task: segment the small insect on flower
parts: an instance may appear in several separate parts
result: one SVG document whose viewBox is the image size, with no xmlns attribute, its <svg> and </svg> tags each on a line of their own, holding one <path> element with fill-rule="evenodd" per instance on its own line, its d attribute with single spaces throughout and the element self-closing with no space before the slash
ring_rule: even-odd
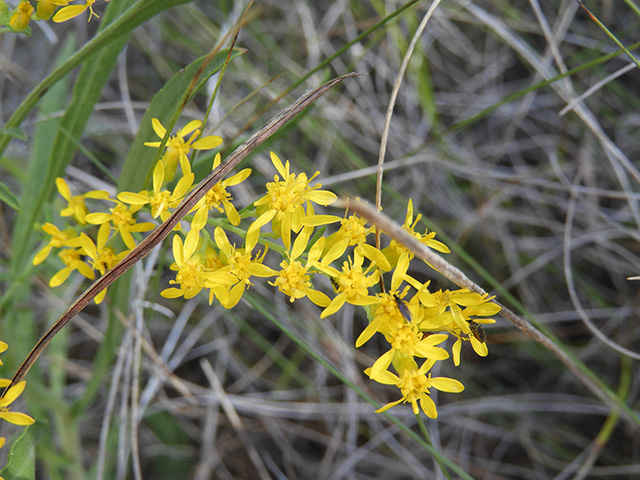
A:
<svg viewBox="0 0 640 480">
<path fill-rule="evenodd" d="M 411 323 L 412 321 L 411 313 L 410 313 L 409 309 L 403 299 L 402 299 L 398 296 L 395 293 L 393 296 L 395 300 L 398 309 L 401 314 L 407 322 Z"/>
<path fill-rule="evenodd" d="M 479 342 L 484 343 L 486 342 L 486 334 L 484 330 L 481 325 L 471 320 L 468 321 L 468 322 L 470 330 L 473 335 Z"/>
</svg>

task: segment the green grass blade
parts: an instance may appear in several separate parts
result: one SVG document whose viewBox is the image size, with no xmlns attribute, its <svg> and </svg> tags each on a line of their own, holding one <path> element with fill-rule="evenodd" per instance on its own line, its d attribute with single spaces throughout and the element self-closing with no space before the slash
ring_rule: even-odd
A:
<svg viewBox="0 0 640 480">
<path fill-rule="evenodd" d="M 10 207 L 17 211 L 19 211 L 21 207 L 19 198 L 10 190 L 8 186 L 1 182 L 0 183 L 0 200 L 6 204 Z"/>
</svg>

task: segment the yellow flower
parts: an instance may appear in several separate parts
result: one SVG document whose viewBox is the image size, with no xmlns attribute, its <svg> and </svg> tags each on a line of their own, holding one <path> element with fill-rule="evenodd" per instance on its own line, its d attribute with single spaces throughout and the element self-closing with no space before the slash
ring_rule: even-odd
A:
<svg viewBox="0 0 640 480">
<path fill-rule="evenodd" d="M 195 140 L 200 133 L 201 121 L 193 120 L 184 127 L 174 136 L 170 136 L 166 144 L 166 151 L 161 160 L 164 164 L 166 180 L 170 181 L 174 178 L 179 161 L 184 176 L 192 172 L 187 156 L 192 149 L 199 150 L 209 150 L 219 146 L 222 142 L 222 138 L 218 136 L 208 136 Z M 163 139 L 167 131 L 157 118 L 152 118 L 152 125 L 157 136 Z M 144 145 L 158 148 L 162 142 L 145 142 Z M 184 138 L 193 131 L 193 134 L 186 142 Z"/>
<path fill-rule="evenodd" d="M 37 0 L 36 12 L 38 19 L 46 21 L 50 20 L 55 10 L 59 6 L 65 6 L 69 3 L 65 0 Z"/>
<path fill-rule="evenodd" d="M 226 189 L 227 187 L 237 185 L 244 181 L 251 173 L 251 169 L 247 168 L 232 176 L 214 185 L 196 205 L 192 211 L 197 211 L 192 222 L 192 228 L 201 229 L 206 225 L 209 210 L 216 208 L 222 214 L 224 211 L 230 223 L 235 226 L 240 225 L 240 217 L 235 207 L 231 202 L 232 198 L 230 193 Z M 221 155 L 217 153 L 213 162 L 212 170 L 214 170 L 221 164 Z"/>
<path fill-rule="evenodd" d="M 466 289 L 438 291 L 433 293 L 423 290 L 418 293 L 421 303 L 427 307 L 427 314 L 420 325 L 421 329 L 432 331 L 445 330 L 458 337 L 452 348 L 453 359 L 456 366 L 460 364 L 462 341 L 470 341 L 473 350 L 479 355 L 485 357 L 488 353 L 488 348 L 485 342 L 481 341 L 476 333 L 478 326 L 495 323 L 493 319 L 476 318 L 476 316 L 490 316 L 500 312 L 500 307 L 490 301 L 494 298 L 472 292 Z M 461 309 L 460 305 L 466 308 Z"/>
<path fill-rule="evenodd" d="M 433 378 L 427 373 L 435 363 L 435 360 L 426 360 L 419 369 L 413 358 L 406 358 L 399 363 L 400 377 L 386 370 L 379 372 L 373 372 L 371 368 L 364 370 L 366 374 L 379 383 L 396 386 L 402 391 L 402 396 L 399 400 L 389 403 L 378 409 L 376 413 L 382 412 L 398 404 L 407 402 L 411 403 L 415 415 L 419 413 L 418 405 L 429 418 L 437 418 L 437 412 L 435 404 L 429 396 L 431 387 L 441 391 L 454 393 L 458 393 L 464 390 L 464 385 L 457 380 L 445 377 L 437 377 Z"/>
<path fill-rule="evenodd" d="M 252 285 L 250 277 L 254 276 L 261 277 L 269 277 L 277 275 L 277 272 L 262 263 L 267 252 L 266 249 L 262 255 L 257 254 L 252 259 L 252 248 L 236 248 L 235 244 L 231 245 L 226 234 L 222 228 L 217 227 L 214 232 L 214 237 L 216 244 L 220 251 L 220 257 L 223 264 L 229 267 L 229 272 L 240 281 L 230 289 L 229 296 L 229 301 L 226 303 L 221 302 L 225 308 L 233 308 L 239 301 L 247 287 Z"/>
<path fill-rule="evenodd" d="M 316 172 L 309 180 L 304 173 L 298 175 L 291 173 L 289 161 L 284 165 L 275 153 L 271 152 L 271 161 L 282 178 L 282 181 L 278 175 L 274 175 L 274 182 L 268 182 L 266 186 L 268 194 L 255 202 L 259 216 L 250 226 L 247 232 L 248 238 L 258 240 L 252 235 L 260 231 L 261 227 L 272 221 L 273 232 L 282 238 L 285 248 L 289 250 L 291 243 L 290 238 L 291 232 L 298 233 L 303 225 L 303 220 L 306 215 L 304 205 L 313 202 L 325 206 L 334 202 L 337 198 L 334 193 L 324 190 L 319 190 L 320 184 L 310 188 L 309 184 L 320 172 Z M 247 248 L 253 248 L 254 244 L 248 244 Z"/>
<path fill-rule="evenodd" d="M 23 413 L 9 411 L 9 405 L 15 401 L 21 394 L 24 390 L 26 382 L 22 381 L 8 389 L 4 396 L 0 400 L 0 419 L 3 419 L 15 425 L 30 425 L 36 421 L 29 416 Z"/>
<path fill-rule="evenodd" d="M 62 8 L 57 12 L 53 18 L 54 23 L 61 23 L 67 21 L 80 15 L 88 9 L 90 10 L 90 15 L 88 20 L 89 22 L 94 15 L 97 19 L 99 16 L 93 11 L 92 6 L 98 0 L 86 0 L 86 3 L 83 5 L 74 5 L 66 6 Z"/>
<path fill-rule="evenodd" d="M 42 227 L 43 231 L 52 237 L 48 244 L 37 253 L 33 260 L 33 264 L 37 265 L 43 262 L 48 256 L 53 248 L 71 247 L 76 248 L 80 247 L 80 239 L 73 230 L 60 231 L 56 226 L 50 223 L 45 223 Z"/>
<path fill-rule="evenodd" d="M 407 277 L 407 272 L 409 265 L 408 255 L 404 254 L 399 260 L 393 273 L 390 285 L 390 290 L 386 293 L 377 295 L 378 302 L 371 307 L 370 314 L 372 320 L 359 336 L 355 345 L 358 348 L 368 341 L 376 332 L 387 333 L 395 331 L 405 320 L 404 316 L 400 309 L 404 303 L 399 304 L 406 293 L 402 293 L 398 290 Z M 416 319 L 415 313 L 411 318 Z"/>
<path fill-rule="evenodd" d="M 421 234 L 415 231 L 415 227 L 423 215 L 418 214 L 414 222 L 413 217 L 413 207 L 412 200 L 409 198 L 405 220 L 403 227 L 406 231 L 426 246 L 443 253 L 450 253 L 449 248 L 444 244 L 434 239 L 435 232 L 428 233 L 426 228 L 425 233 Z M 389 247 L 385 248 L 383 252 L 386 256 L 393 267 L 402 253 L 408 253 L 410 261 L 414 256 L 413 252 L 394 240 L 391 240 Z"/>
<path fill-rule="evenodd" d="M 97 239 L 97 244 L 94 244 L 93 240 L 83 233 L 80 235 L 82 247 L 86 255 L 92 260 L 92 269 L 99 271 L 100 275 L 104 275 L 109 270 L 113 268 L 120 260 L 126 256 L 129 251 L 128 249 L 118 254 L 110 247 L 106 246 L 109 239 L 110 230 L 109 225 L 106 223 L 100 226 Z M 95 303 L 100 304 L 105 297 L 107 289 L 103 289 L 95 298 Z"/>
<path fill-rule="evenodd" d="M 109 193 L 105 191 L 98 190 L 90 191 L 82 195 L 72 196 L 69 187 L 63 178 L 58 177 L 55 182 L 60 195 L 68 202 L 68 206 L 61 211 L 61 216 L 66 217 L 73 216 L 74 218 L 79 224 L 84 225 L 86 222 L 85 218 L 88 213 L 88 209 L 85 203 L 85 198 L 96 199 L 108 199 Z"/>
<path fill-rule="evenodd" d="M 156 219 L 159 215 L 163 222 L 172 215 L 168 209 L 177 207 L 188 192 L 192 185 L 194 180 L 194 173 L 189 173 L 181 178 L 172 192 L 162 189 L 165 179 L 165 172 L 163 162 L 158 162 L 154 168 L 153 181 L 153 192 L 141 191 L 140 193 L 122 192 L 116 197 L 122 202 L 133 205 L 139 208 L 147 204 L 150 205 L 152 217 Z"/>
<path fill-rule="evenodd" d="M 78 271 L 88 279 L 93 280 L 95 277 L 94 273 L 90 266 L 81 260 L 81 255 L 85 253 L 83 249 L 65 249 L 58 253 L 60 258 L 66 266 L 60 270 L 50 279 L 49 286 L 52 287 L 57 287 L 66 281 L 69 276 L 74 270 Z"/>
<path fill-rule="evenodd" d="M 30 20 L 34 10 L 33 6 L 31 5 L 29 1 L 22 1 L 15 10 L 11 18 L 9 23 L 10 27 L 19 32 L 27 29 L 29 25 Z"/>
<path fill-rule="evenodd" d="M 335 313 L 343 306 L 345 302 L 355 305 L 365 306 L 374 304 L 378 302 L 378 297 L 368 295 L 368 288 L 376 284 L 379 278 L 379 271 L 375 269 L 372 274 L 367 275 L 375 264 L 371 263 L 367 269 L 363 270 L 362 266 L 364 258 L 357 249 L 354 252 L 353 262 L 350 257 L 343 264 L 341 272 L 332 267 L 326 266 L 326 256 L 321 265 L 316 264 L 315 266 L 332 278 L 338 294 L 321 314 L 321 318 L 324 318 Z"/>
<path fill-rule="evenodd" d="M 220 287 L 237 283 L 237 278 L 226 271 L 219 270 L 213 271 L 204 264 L 201 256 L 196 254 L 200 238 L 198 230 L 192 228 L 187 235 L 184 243 L 179 235 L 175 234 L 173 240 L 173 253 L 176 265 L 172 265 L 172 270 L 177 270 L 176 279 L 168 283 L 179 285 L 179 288 L 172 287 L 162 291 L 161 296 L 168 298 L 176 298 L 182 296 L 186 299 L 194 297 L 204 288 L 211 288 L 218 296 L 219 300 L 223 302 L 228 300 L 227 289 Z"/>
<path fill-rule="evenodd" d="M 290 302 L 308 296 L 310 300 L 318 306 L 325 307 L 329 305 L 330 299 L 323 293 L 312 288 L 311 278 L 308 272 L 309 268 L 318 260 L 321 253 L 320 249 L 311 247 L 307 261 L 305 266 L 297 260 L 306 249 L 313 227 L 304 227 L 296 239 L 291 250 L 288 254 L 288 259 L 283 260 L 280 265 L 281 269 L 278 276 L 273 283 L 267 282 L 276 287 L 286 295 L 290 295 Z"/>
<path fill-rule="evenodd" d="M 91 213 L 86 216 L 86 221 L 91 224 L 100 225 L 111 222 L 113 228 L 119 232 L 126 246 L 130 249 L 135 248 L 136 244 L 131 233 L 134 232 L 144 232 L 149 231 L 155 228 L 154 224 L 147 222 L 137 223 L 133 217 L 133 213 L 137 212 L 141 206 L 133 205 L 128 208 L 123 204 L 118 202 L 114 208 L 110 209 L 111 214 L 101 212 Z"/>
</svg>

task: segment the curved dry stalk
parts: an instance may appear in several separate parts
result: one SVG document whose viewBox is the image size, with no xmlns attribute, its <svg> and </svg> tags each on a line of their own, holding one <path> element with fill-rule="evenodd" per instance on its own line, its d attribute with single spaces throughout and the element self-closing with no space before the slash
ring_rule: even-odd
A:
<svg viewBox="0 0 640 480">
<path fill-rule="evenodd" d="M 331 205 L 338 208 L 346 208 L 366 219 L 373 225 L 386 233 L 393 239 L 412 251 L 415 255 L 427 262 L 442 275 L 460 287 L 482 295 L 488 293 L 468 278 L 463 272 L 435 253 L 428 247 L 419 241 L 388 216 L 378 211 L 374 206 L 358 200 L 340 199 Z M 500 314 L 519 329 L 541 344 L 554 355 L 598 398 L 609 408 L 618 412 L 632 425 L 638 428 L 640 424 L 640 420 L 635 412 L 617 398 L 613 392 L 581 364 L 579 360 L 569 354 L 534 326 L 494 299 L 493 302 L 501 307 Z"/>
<path fill-rule="evenodd" d="M 199 200 L 216 184 L 220 181 L 240 162 L 258 146 L 277 131 L 280 127 L 293 118 L 330 89 L 346 78 L 356 76 L 355 72 L 332 79 L 316 89 L 306 92 L 292 104 L 280 112 L 229 155 L 226 161 L 201 181 L 184 200 L 172 215 L 152 232 L 122 260 L 112 269 L 90 286 L 69 308 L 54 324 L 37 343 L 12 378 L 11 386 L 21 381 L 49 343 L 62 328 L 103 290 L 105 289 L 135 264 L 143 258 L 166 237 L 173 229 L 192 209 Z"/>
</svg>

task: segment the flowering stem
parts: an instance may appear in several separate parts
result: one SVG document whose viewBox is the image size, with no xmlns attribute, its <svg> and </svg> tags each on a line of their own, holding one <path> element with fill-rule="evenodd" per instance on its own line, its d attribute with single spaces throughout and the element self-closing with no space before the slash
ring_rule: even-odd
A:
<svg viewBox="0 0 640 480">
<path fill-rule="evenodd" d="M 530 323 L 493 299 L 492 301 L 501 307 L 500 314 L 506 319 L 529 336 L 540 343 L 552 353 L 598 398 L 610 408 L 621 413 L 624 418 L 632 425 L 636 427 L 640 426 L 640 417 L 634 411 L 583 363 L 574 355 L 565 349 L 557 338 L 550 333 L 544 334 Z M 331 205 L 338 208 L 347 208 L 367 220 L 373 225 L 386 233 L 393 239 L 409 249 L 429 264 L 445 277 L 460 287 L 482 295 L 487 294 L 481 287 L 469 279 L 463 272 L 435 253 L 428 247 L 412 236 L 388 216 L 376 210 L 373 206 L 358 200 L 339 200 Z"/>
<path fill-rule="evenodd" d="M 111 284 L 158 245 L 193 208 L 198 201 L 215 185 L 223 179 L 230 171 L 256 148 L 277 131 L 287 122 L 293 118 L 329 90 L 346 78 L 353 77 L 356 73 L 351 73 L 331 80 L 314 90 L 305 93 L 292 104 L 279 113 L 241 145 L 230 155 L 224 163 L 214 170 L 197 185 L 169 218 L 154 230 L 122 260 L 112 269 L 90 286 L 69 308 L 54 324 L 46 334 L 41 338 L 14 375 L 11 385 L 14 385 L 24 379 L 29 370 L 49 343 L 62 328 L 103 290 Z"/>
</svg>

